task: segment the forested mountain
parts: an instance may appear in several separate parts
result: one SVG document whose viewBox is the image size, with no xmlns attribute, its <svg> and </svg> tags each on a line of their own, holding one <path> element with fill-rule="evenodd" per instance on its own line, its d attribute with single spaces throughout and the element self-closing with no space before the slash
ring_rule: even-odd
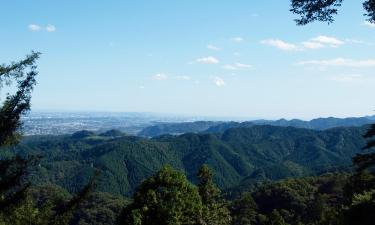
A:
<svg viewBox="0 0 375 225">
<path fill-rule="evenodd" d="M 288 127 L 288 126 L 300 128 L 319 130 L 324 130 L 333 128 L 338 127 L 347 127 L 354 126 L 359 127 L 364 125 L 371 124 L 375 121 L 375 116 L 370 116 L 366 117 L 337 118 L 334 117 L 324 118 L 319 118 L 308 121 L 301 120 L 297 119 L 289 120 L 282 119 L 278 120 L 257 120 L 245 122 L 223 122 L 201 121 L 196 122 L 174 123 L 163 123 L 145 128 L 137 134 L 140 136 L 149 137 L 154 137 L 159 136 L 165 134 L 181 134 L 190 132 L 197 133 L 203 132 L 208 133 L 222 132 L 229 128 L 243 127 L 247 127 L 257 125 L 267 125 Z"/>
<path fill-rule="evenodd" d="M 140 136 L 147 137 L 154 137 L 159 136 L 165 134 L 172 134 L 176 135 L 190 132 L 195 133 L 201 132 L 211 127 L 222 123 L 223 122 L 203 121 L 198 121 L 194 122 L 172 123 L 162 123 L 148 127 L 145 128 L 137 134 Z"/>
<path fill-rule="evenodd" d="M 100 170 L 101 174 L 99 178 L 97 190 L 127 196 L 131 194 L 141 181 L 150 176 L 166 164 L 186 172 L 188 178 L 194 182 L 198 168 L 203 164 L 209 165 L 213 170 L 215 175 L 214 180 L 223 189 L 242 184 L 250 185 L 259 180 L 276 180 L 288 177 L 294 177 L 317 174 L 327 171 L 346 170 L 350 167 L 352 157 L 357 153 L 365 143 L 362 137 L 367 127 L 337 128 L 321 131 L 287 127 L 263 126 L 252 126 L 248 127 L 232 128 L 220 133 L 195 134 L 191 133 L 175 136 L 167 135 L 149 139 L 125 135 L 116 131 L 112 131 L 98 135 L 94 133 L 85 131 L 78 132 L 72 135 L 58 136 L 36 136 L 26 137 L 18 146 L 10 148 L 12 153 L 17 152 L 23 154 L 37 154 L 43 156 L 39 165 L 33 173 L 33 183 L 53 183 L 61 186 L 72 192 L 79 190 L 86 184 L 96 168 Z M 13 154 L 6 151 L 3 155 Z"/>
<path fill-rule="evenodd" d="M 282 119 L 274 121 L 264 121 L 260 120 L 256 121 L 253 121 L 254 124 L 261 125 L 285 126 L 290 126 L 300 128 L 323 130 L 337 127 L 360 126 L 373 123 L 374 121 L 373 117 L 362 117 L 340 118 L 330 117 L 328 118 L 319 118 L 308 121 L 300 120 L 297 119 L 289 120 Z"/>
</svg>

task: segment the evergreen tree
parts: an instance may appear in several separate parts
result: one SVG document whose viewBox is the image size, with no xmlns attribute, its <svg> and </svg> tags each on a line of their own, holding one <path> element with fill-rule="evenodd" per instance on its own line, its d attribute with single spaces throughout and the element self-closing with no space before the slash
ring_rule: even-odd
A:
<svg viewBox="0 0 375 225">
<path fill-rule="evenodd" d="M 256 203 L 251 195 L 251 193 L 247 192 L 241 196 L 241 198 L 235 200 L 232 204 L 231 210 L 232 222 L 233 225 L 252 225 L 256 223 L 257 219 L 257 207 Z"/>
<path fill-rule="evenodd" d="M 219 188 L 214 184 L 213 180 L 213 176 L 212 172 L 207 165 L 203 165 L 199 170 L 198 174 L 199 182 L 198 187 L 199 191 L 199 195 L 201 196 L 203 206 L 202 217 L 202 224 L 213 225 L 223 225 L 230 224 L 231 220 L 230 213 L 227 206 L 227 202 L 221 197 Z"/>
<path fill-rule="evenodd" d="M 280 214 L 278 210 L 273 210 L 271 214 L 269 215 L 268 220 L 268 225 L 288 225 L 288 223 L 286 223 L 284 219 L 281 214 Z"/>
<path fill-rule="evenodd" d="M 133 202 L 124 209 L 119 219 L 119 224 L 130 225 L 193 225 L 200 224 L 199 222 L 202 212 L 202 202 L 198 192 L 198 189 L 188 181 L 185 175 L 169 166 L 164 166 L 158 173 L 144 181 L 133 195 Z"/>
<path fill-rule="evenodd" d="M 21 125 L 21 121 L 20 120 L 21 116 L 28 112 L 30 108 L 31 93 L 36 83 L 35 77 L 38 75 L 36 62 L 40 55 L 38 52 L 33 52 L 23 60 L 7 65 L 0 65 L 0 87 L 16 83 L 17 89 L 16 93 L 12 94 L 8 93 L 0 109 L 0 146 L 17 142 L 20 135 L 18 131 Z"/>
<path fill-rule="evenodd" d="M 312 22 L 317 21 L 321 21 L 331 23 L 334 21 L 334 15 L 338 14 L 338 9 L 342 4 L 344 0 L 291 0 L 291 7 L 292 7 L 290 11 L 300 16 L 300 18 L 295 20 L 298 25 L 305 25 Z M 374 23 L 375 21 L 375 0 L 367 0 L 363 2 L 363 7 L 367 13 L 364 15 L 368 17 L 368 21 Z"/>
<path fill-rule="evenodd" d="M 36 62 L 41 53 L 33 52 L 23 60 L 6 65 L 0 65 L 0 87 L 16 84 L 17 91 L 13 94 L 8 93 L 4 101 L 0 107 L 0 147 L 16 143 L 20 136 L 19 132 L 21 124 L 20 117 L 28 112 L 30 108 L 31 93 L 36 83 L 35 77 L 39 74 L 36 70 Z M 34 157 L 27 159 L 18 157 L 7 159 L 2 159 L 0 162 L 0 212 L 5 212 L 10 207 L 18 203 L 23 199 L 25 199 L 25 195 L 27 188 L 29 185 L 25 179 L 27 172 L 27 168 L 34 163 L 36 158 Z"/>
</svg>

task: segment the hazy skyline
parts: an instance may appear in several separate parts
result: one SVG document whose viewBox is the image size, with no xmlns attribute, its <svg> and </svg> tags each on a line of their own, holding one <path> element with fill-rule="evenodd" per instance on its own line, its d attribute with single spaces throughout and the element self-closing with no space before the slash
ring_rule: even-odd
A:
<svg viewBox="0 0 375 225">
<path fill-rule="evenodd" d="M 43 52 L 39 65 L 38 83 L 33 94 L 32 110 L 159 112 L 173 114 L 208 116 L 262 118 L 294 118 L 309 119 L 317 117 L 337 116 L 341 117 L 371 115 L 375 108 L 373 97 L 375 93 L 375 55 L 375 25 L 366 23 L 360 3 L 352 1 L 345 1 L 334 24 L 315 23 L 302 27 L 296 26 L 293 20 L 296 16 L 289 12 L 289 0 L 247 1 L 243 0 L 233 1 L 171 1 L 70 1 L 57 2 L 24 0 L 3 2 L 4 11 L 0 16 L 0 63 L 6 63 L 19 59 L 32 50 Z"/>
</svg>

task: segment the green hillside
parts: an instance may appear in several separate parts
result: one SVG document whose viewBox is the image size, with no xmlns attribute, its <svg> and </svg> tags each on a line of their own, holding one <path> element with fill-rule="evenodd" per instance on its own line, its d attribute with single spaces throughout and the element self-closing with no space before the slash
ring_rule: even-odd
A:
<svg viewBox="0 0 375 225">
<path fill-rule="evenodd" d="M 214 171 L 216 183 L 223 189 L 243 184 L 249 185 L 260 180 L 277 180 L 288 177 L 295 177 L 318 174 L 328 171 L 349 170 L 352 157 L 365 145 L 362 135 L 365 131 L 366 127 L 338 128 L 322 131 L 311 130 L 288 127 L 260 126 L 233 128 L 220 133 L 198 134 L 189 133 L 178 136 L 167 135 L 149 139 L 139 137 L 127 136 L 115 131 L 100 135 L 89 132 L 82 131 L 69 136 L 35 136 L 27 137 L 17 146 L 10 151 L 25 154 L 37 154 L 43 156 L 42 160 L 33 175 L 33 180 L 35 184 L 49 182 L 62 186 L 70 192 L 75 192 L 87 183 L 96 168 L 101 170 L 97 190 L 127 196 L 146 178 L 152 175 L 164 165 L 169 164 L 175 168 L 185 171 L 189 179 L 194 182 L 198 168 L 203 164 L 208 164 Z"/>
</svg>

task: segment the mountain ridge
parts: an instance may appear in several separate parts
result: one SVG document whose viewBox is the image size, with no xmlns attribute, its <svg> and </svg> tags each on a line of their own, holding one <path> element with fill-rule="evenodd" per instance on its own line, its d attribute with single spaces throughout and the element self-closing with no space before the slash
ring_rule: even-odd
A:
<svg viewBox="0 0 375 225">
<path fill-rule="evenodd" d="M 153 174 L 163 166 L 167 164 L 185 172 L 191 181 L 196 182 L 196 174 L 201 164 L 207 164 L 213 169 L 215 182 L 224 189 L 239 185 L 244 180 L 249 183 L 267 180 L 277 180 L 289 177 L 296 177 L 319 174 L 325 171 L 336 170 L 350 170 L 352 156 L 360 152 L 365 143 L 362 137 L 368 126 L 336 128 L 325 130 L 313 130 L 290 127 L 280 127 L 268 125 L 255 125 L 257 126 L 230 128 L 220 133 L 188 133 L 177 136 L 171 135 L 164 135 L 149 139 L 135 136 L 107 137 L 85 132 L 71 135 L 53 136 L 33 136 L 27 137 L 17 146 L 10 149 L 11 153 L 17 152 L 23 155 L 29 153 L 43 156 L 39 166 L 33 173 L 33 183 L 56 183 L 71 192 L 79 190 L 89 179 L 96 169 L 102 170 L 98 185 L 100 191 L 129 196 L 142 181 Z M 116 135 L 119 132 L 110 131 Z"/>
</svg>

